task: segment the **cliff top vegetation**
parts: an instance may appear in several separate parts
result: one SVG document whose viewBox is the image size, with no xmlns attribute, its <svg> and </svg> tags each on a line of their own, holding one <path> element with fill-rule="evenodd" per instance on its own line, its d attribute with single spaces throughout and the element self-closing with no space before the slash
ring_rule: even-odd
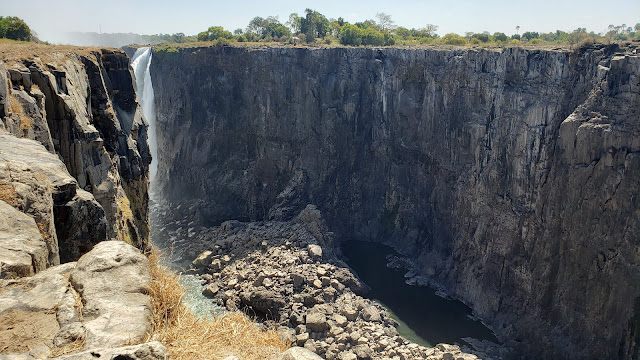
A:
<svg viewBox="0 0 640 360">
<path fill-rule="evenodd" d="M 292 13 L 284 24 L 276 16 L 254 17 L 244 30 L 240 28 L 231 32 L 220 26 L 212 26 L 195 36 L 186 36 L 179 34 L 165 37 L 170 44 L 215 42 L 219 44 L 233 43 L 258 44 L 284 44 L 318 46 L 410 46 L 433 45 L 488 46 L 575 46 L 586 43 L 607 43 L 630 41 L 640 41 L 640 22 L 634 26 L 620 25 L 610 25 L 605 33 L 596 33 L 585 28 L 578 28 L 570 32 L 558 30 L 554 32 L 544 33 L 530 30 L 521 32 L 520 26 L 513 28 L 511 36 L 503 32 L 467 32 L 461 35 L 453 33 L 441 35 L 437 33 L 438 25 L 428 24 L 421 28 L 408 28 L 396 25 L 390 15 L 383 13 L 378 13 L 375 18 L 360 22 L 350 23 L 343 18 L 331 19 L 312 9 L 306 9 L 302 16 Z"/>
<path fill-rule="evenodd" d="M 28 41 L 22 41 L 7 39 L 0 39 L 0 60 L 8 62 L 38 58 L 44 62 L 56 62 L 57 60 L 64 59 L 69 56 L 75 54 L 89 56 L 94 52 L 98 52 L 106 48 L 102 47 L 82 47 L 70 45 L 52 45 L 45 43 L 36 43 Z"/>
</svg>

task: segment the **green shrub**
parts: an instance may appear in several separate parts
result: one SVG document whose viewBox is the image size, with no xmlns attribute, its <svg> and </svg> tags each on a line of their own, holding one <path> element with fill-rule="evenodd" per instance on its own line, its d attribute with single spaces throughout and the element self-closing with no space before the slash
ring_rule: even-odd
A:
<svg viewBox="0 0 640 360">
<path fill-rule="evenodd" d="M 458 35 L 453 33 L 449 33 L 442 37 L 442 41 L 444 44 L 451 45 L 463 45 L 467 44 L 467 43 L 466 39 Z"/>
</svg>

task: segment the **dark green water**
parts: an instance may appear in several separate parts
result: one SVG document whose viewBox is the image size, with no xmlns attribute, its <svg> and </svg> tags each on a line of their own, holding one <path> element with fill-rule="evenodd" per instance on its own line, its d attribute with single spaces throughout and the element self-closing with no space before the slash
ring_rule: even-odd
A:
<svg viewBox="0 0 640 360">
<path fill-rule="evenodd" d="M 467 316 L 471 314 L 471 309 L 459 301 L 448 300 L 436 295 L 434 290 L 428 287 L 406 285 L 404 275 L 405 271 L 388 268 L 386 256 L 392 254 L 398 254 L 390 247 L 382 244 L 363 241 L 345 241 L 342 246 L 343 253 L 348 258 L 347 263 L 372 290 L 367 296 L 385 306 L 400 324 L 398 330 L 401 335 L 410 340 L 424 346 L 433 346 L 439 343 L 452 343 L 465 344 L 462 338 L 469 337 L 481 340 L 487 340 L 498 343 L 496 337 L 481 322 L 472 320 Z"/>
</svg>

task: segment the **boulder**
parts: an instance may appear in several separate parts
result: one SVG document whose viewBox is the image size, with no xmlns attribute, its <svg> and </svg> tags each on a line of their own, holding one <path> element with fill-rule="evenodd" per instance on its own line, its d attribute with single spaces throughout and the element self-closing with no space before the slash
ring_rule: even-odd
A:
<svg viewBox="0 0 640 360">
<path fill-rule="evenodd" d="M 310 257 L 314 259 L 320 259 L 322 256 L 322 249 L 319 245 L 311 244 L 309 246 L 308 244 L 307 250 L 308 252 Z"/>
<path fill-rule="evenodd" d="M 45 242 L 33 218 L 19 211 L 0 199 L 0 278 L 16 278 L 30 276 L 45 269 L 48 262 L 48 250 Z"/>
<path fill-rule="evenodd" d="M 306 326 L 310 331 L 315 332 L 323 332 L 329 330 L 330 325 L 327 321 L 326 315 L 316 307 L 314 307 L 307 313 L 306 318 Z"/>
<path fill-rule="evenodd" d="M 244 305 L 249 306 L 255 310 L 267 315 L 273 319 L 279 320 L 280 317 L 279 312 L 285 305 L 285 301 L 281 294 L 270 290 L 257 290 L 259 291 L 247 292 L 242 292 L 240 295 L 241 300 Z"/>
<path fill-rule="evenodd" d="M 322 358 L 316 354 L 307 349 L 300 347 L 292 347 L 283 353 L 277 360 L 321 360 Z"/>
<path fill-rule="evenodd" d="M 207 297 L 212 298 L 217 294 L 219 290 L 219 286 L 215 283 L 212 283 L 212 284 L 207 285 L 203 291 L 202 292 L 203 295 Z"/>
<path fill-rule="evenodd" d="M 119 346 L 126 343 L 143 341 L 151 328 L 151 305 L 147 290 L 151 280 L 148 259 L 133 247 L 121 241 L 106 241 L 98 244 L 91 251 L 80 258 L 70 277 L 70 282 L 81 296 L 83 303 L 82 315 L 85 321 L 84 325 L 87 331 L 85 342 L 86 348 L 97 347 L 108 347 Z"/>
</svg>

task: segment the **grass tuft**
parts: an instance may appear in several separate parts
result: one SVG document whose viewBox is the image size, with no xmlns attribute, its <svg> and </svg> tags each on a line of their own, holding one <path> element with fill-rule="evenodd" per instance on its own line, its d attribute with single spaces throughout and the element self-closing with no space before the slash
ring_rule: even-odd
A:
<svg viewBox="0 0 640 360">
<path fill-rule="evenodd" d="M 160 341 L 166 346 L 172 359 L 179 360 L 222 359 L 230 355 L 234 355 L 244 360 L 259 360 L 270 359 L 287 349 L 289 345 L 282 341 L 276 332 L 260 329 L 256 324 L 241 313 L 234 313 L 218 316 L 211 320 L 202 319 L 192 314 L 182 302 L 185 290 L 179 283 L 177 274 L 161 264 L 161 255 L 157 250 L 150 253 L 149 258 L 151 267 L 152 281 L 150 292 L 153 304 L 153 318 L 154 328 L 148 340 Z"/>
</svg>

